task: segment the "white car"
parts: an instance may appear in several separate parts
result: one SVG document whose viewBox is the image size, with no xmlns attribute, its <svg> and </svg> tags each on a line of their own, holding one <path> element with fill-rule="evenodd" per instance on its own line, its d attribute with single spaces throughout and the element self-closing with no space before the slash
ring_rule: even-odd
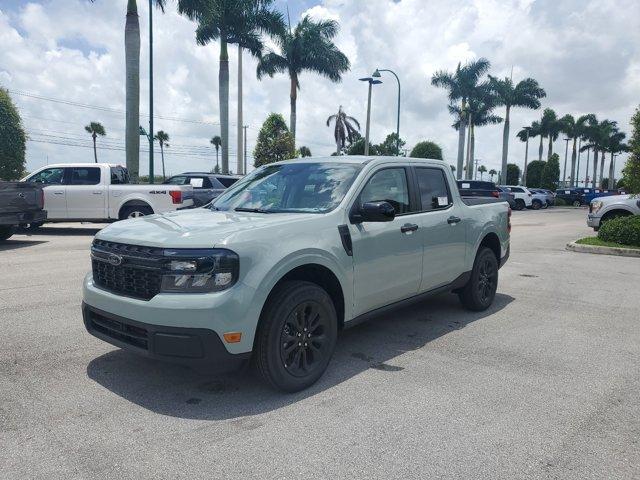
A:
<svg viewBox="0 0 640 480">
<path fill-rule="evenodd" d="M 193 206 L 193 191 L 191 185 L 163 185 L 129 184 L 128 170 L 121 165 L 93 163 L 71 163 L 50 165 L 40 168 L 21 180 L 42 185 L 44 192 L 44 208 L 48 211 L 47 221 L 98 221 L 118 220 L 166 212 Z"/>
<path fill-rule="evenodd" d="M 640 215 L 640 195 L 615 195 L 613 196 L 597 197 L 590 202 L 589 211 L 586 224 L 597 232 L 604 222 L 619 217 L 635 215 Z"/>
<path fill-rule="evenodd" d="M 507 185 L 500 185 L 501 188 L 505 188 L 510 192 L 514 194 L 516 205 L 516 210 L 522 210 L 526 208 L 532 207 L 532 200 L 533 195 L 531 191 L 527 188 L 523 186 Z"/>
</svg>

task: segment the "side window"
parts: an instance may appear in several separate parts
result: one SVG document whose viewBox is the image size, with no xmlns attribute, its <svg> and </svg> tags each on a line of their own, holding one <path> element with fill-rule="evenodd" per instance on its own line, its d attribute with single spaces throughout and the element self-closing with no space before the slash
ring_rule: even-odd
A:
<svg viewBox="0 0 640 480">
<path fill-rule="evenodd" d="M 205 188 L 204 185 L 203 178 L 201 177 L 190 177 L 188 183 L 195 189 L 200 189 Z"/>
<path fill-rule="evenodd" d="M 64 183 L 64 168 L 47 168 L 29 178 L 28 182 L 33 183 L 38 183 L 50 185 L 56 184 L 59 185 Z"/>
<path fill-rule="evenodd" d="M 112 167 L 110 171 L 111 171 L 111 185 L 125 184 L 129 183 L 128 173 L 126 169 L 119 167 Z"/>
<path fill-rule="evenodd" d="M 96 185 L 100 183 L 100 167 L 74 167 L 70 169 L 70 185 Z"/>
<path fill-rule="evenodd" d="M 408 185 L 405 168 L 388 168 L 376 172 L 369 180 L 360 194 L 359 203 L 361 205 L 368 202 L 383 201 L 389 202 L 394 208 L 397 214 L 401 214 L 410 212 L 410 207 Z"/>
<path fill-rule="evenodd" d="M 228 188 L 236 182 L 238 180 L 235 178 L 221 177 L 217 177 L 217 180 L 224 185 L 225 188 Z"/>
<path fill-rule="evenodd" d="M 418 183 L 421 199 L 421 206 L 422 210 L 427 211 L 446 208 L 452 203 L 452 200 L 447 187 L 447 183 L 445 175 L 441 169 L 435 168 L 416 168 Z"/>
<path fill-rule="evenodd" d="M 524 193 L 524 190 L 522 188 L 516 187 L 509 187 L 509 189 L 511 192 L 518 193 Z"/>
</svg>

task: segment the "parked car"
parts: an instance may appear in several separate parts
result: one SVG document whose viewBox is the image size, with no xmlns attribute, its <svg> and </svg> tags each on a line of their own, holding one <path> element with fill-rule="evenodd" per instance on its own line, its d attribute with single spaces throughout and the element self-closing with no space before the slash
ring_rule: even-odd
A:
<svg viewBox="0 0 640 480">
<path fill-rule="evenodd" d="M 611 219 L 623 216 L 636 215 L 640 214 L 640 196 L 636 195 L 615 195 L 613 196 L 600 197 L 591 201 L 589 207 L 589 211 L 587 219 L 587 225 L 597 231 L 603 223 Z"/>
<path fill-rule="evenodd" d="M 532 195 L 531 200 L 531 206 L 527 208 L 530 208 L 536 210 L 540 209 L 544 209 L 548 208 L 547 198 L 547 194 L 543 192 L 539 192 L 532 190 L 534 189 L 529 189 Z"/>
<path fill-rule="evenodd" d="M 218 180 L 214 174 L 183 173 L 178 175 L 173 176 L 164 181 L 163 184 L 174 185 L 191 185 L 193 189 L 193 207 L 199 207 L 209 203 L 223 192 L 227 188 Z"/>
<path fill-rule="evenodd" d="M 505 185 L 501 185 L 500 187 L 505 189 L 514 194 L 515 198 L 516 206 L 515 210 L 523 210 L 524 208 L 533 207 L 532 199 L 533 195 L 528 189 L 528 188 L 523 186 Z"/>
<path fill-rule="evenodd" d="M 500 198 L 507 201 L 511 209 L 516 209 L 517 206 L 515 200 L 515 195 L 509 191 L 505 188 L 497 186 L 496 188 L 499 192 Z"/>
<path fill-rule="evenodd" d="M 36 185 L 26 184 L 18 182 L 6 182 L 0 181 L 0 241 L 6 240 L 12 236 L 15 227 L 28 224 L 35 222 L 43 222 L 46 218 L 46 211 L 43 210 L 44 200 L 44 194 L 42 188 Z"/>
<path fill-rule="evenodd" d="M 583 189 L 575 188 L 561 188 L 556 190 L 556 199 L 561 199 L 566 203 L 575 207 L 578 207 L 585 204 L 584 199 L 584 194 Z"/>
<path fill-rule="evenodd" d="M 94 163 L 50 164 L 37 170 L 21 181 L 41 185 L 44 191 L 44 205 L 48 212 L 47 221 L 108 221 L 143 216 L 175 210 L 193 205 L 193 188 L 189 185 L 165 186 L 161 185 L 129 184 L 128 170 L 120 165 Z"/>
<path fill-rule="evenodd" d="M 543 200 L 546 205 L 544 208 L 555 205 L 555 196 L 554 192 L 551 191 L 546 189 L 536 188 L 529 188 L 529 189 L 532 193 L 533 194 L 539 194 L 544 196 Z"/>
<path fill-rule="evenodd" d="M 229 188 L 231 186 L 236 182 L 244 176 L 240 175 L 226 174 L 222 174 L 203 172 L 185 172 L 185 174 L 190 175 L 213 175 L 225 188 Z"/>
<path fill-rule="evenodd" d="M 265 380 L 281 390 L 296 391 L 310 386 L 323 374 L 332 355 L 338 330 L 358 323 L 384 311 L 444 291 L 455 291 L 466 308 L 478 311 L 488 308 L 494 300 L 499 270 L 509 256 L 510 210 L 505 202 L 489 198 L 461 198 L 449 166 L 440 161 L 397 157 L 342 156 L 298 159 L 266 165 L 248 174 L 240 187 L 227 190 L 207 207 L 114 223 L 98 232 L 91 247 L 92 271 L 85 277 L 83 291 L 83 317 L 87 331 L 100 339 L 148 357 L 173 361 L 203 370 L 225 370 L 245 363 L 251 356 Z"/>
</svg>

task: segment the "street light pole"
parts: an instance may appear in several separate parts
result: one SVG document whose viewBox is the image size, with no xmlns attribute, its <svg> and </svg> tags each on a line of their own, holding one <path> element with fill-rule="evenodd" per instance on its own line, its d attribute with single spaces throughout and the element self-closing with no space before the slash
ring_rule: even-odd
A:
<svg viewBox="0 0 640 480">
<path fill-rule="evenodd" d="M 381 78 L 380 72 L 388 72 L 392 74 L 396 79 L 398 86 L 397 116 L 397 126 L 396 130 L 397 138 L 397 145 L 398 155 L 400 155 L 400 138 L 399 134 L 400 122 L 400 117 L 401 95 L 401 86 L 399 78 L 396 73 L 389 69 L 377 69 L 372 75 L 372 77 L 377 78 Z"/>
<path fill-rule="evenodd" d="M 153 5 L 153 0 L 149 0 L 149 42 L 150 46 L 149 57 L 150 61 L 149 80 L 150 103 L 149 112 L 149 129 L 150 131 L 148 135 L 149 141 L 149 180 L 150 184 L 154 184 L 154 149 L 153 140 L 154 134 L 153 113 L 153 23 L 152 19 Z"/>
<path fill-rule="evenodd" d="M 370 125 L 371 102 L 372 88 L 373 84 L 379 84 L 383 81 L 373 79 L 372 77 L 359 78 L 360 81 L 365 81 L 369 83 L 368 89 L 367 112 L 366 122 L 365 139 L 364 154 L 365 156 L 369 155 L 369 147 Z"/>
<path fill-rule="evenodd" d="M 566 144 L 565 153 L 564 165 L 562 183 L 563 186 L 566 186 L 566 171 L 567 165 L 568 147 L 569 141 L 572 139 L 566 138 L 562 140 L 564 140 Z"/>
<path fill-rule="evenodd" d="M 525 152 L 524 166 L 522 178 L 522 185 L 526 187 L 526 179 L 528 163 L 528 148 L 529 136 L 531 128 L 532 127 L 523 127 L 526 133 L 526 137 Z"/>
<path fill-rule="evenodd" d="M 575 178 L 572 178 L 572 183 L 575 182 L 575 186 L 579 188 L 579 182 L 580 174 L 579 176 L 580 163 L 580 159 L 581 151 L 580 153 L 581 146 L 581 142 L 582 138 L 579 138 L 578 146 L 577 159 L 577 163 L 575 175 Z"/>
</svg>

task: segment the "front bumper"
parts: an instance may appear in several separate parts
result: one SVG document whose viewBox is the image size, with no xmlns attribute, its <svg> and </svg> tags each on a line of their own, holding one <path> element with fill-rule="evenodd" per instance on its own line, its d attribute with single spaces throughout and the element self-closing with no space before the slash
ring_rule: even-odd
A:
<svg viewBox="0 0 640 480">
<path fill-rule="evenodd" d="M 150 358 L 188 366 L 202 373 L 219 373 L 239 369 L 249 360 L 251 353 L 232 354 L 227 351 L 220 338 L 214 331 L 202 328 L 168 327 L 139 322 L 97 309 L 83 302 L 82 307 L 84 325 L 89 333 L 102 340 L 116 346 Z"/>
<path fill-rule="evenodd" d="M 587 226 L 591 227 L 595 229 L 599 228 L 600 226 L 601 216 L 596 216 L 593 214 L 588 214 L 587 219 Z"/>
</svg>

